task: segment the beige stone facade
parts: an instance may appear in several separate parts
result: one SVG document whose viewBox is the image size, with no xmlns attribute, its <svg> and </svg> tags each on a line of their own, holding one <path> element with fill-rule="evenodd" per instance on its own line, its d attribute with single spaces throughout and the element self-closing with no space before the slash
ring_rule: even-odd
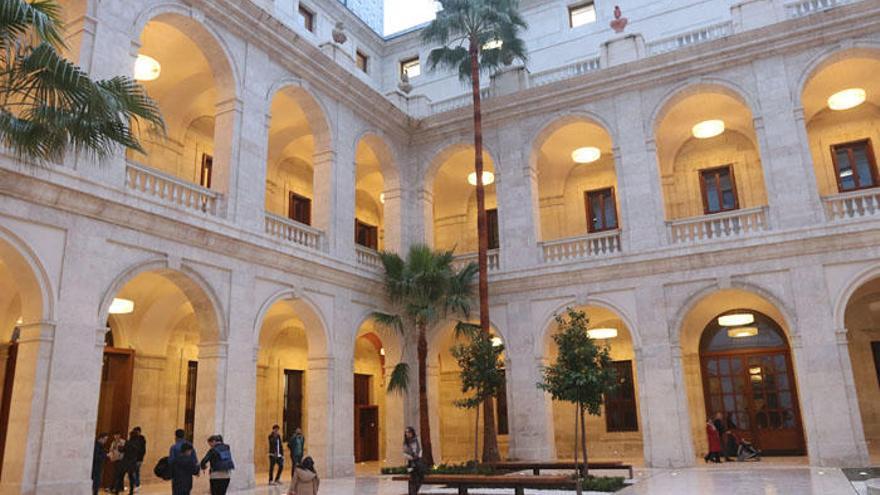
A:
<svg viewBox="0 0 880 495">
<path fill-rule="evenodd" d="M 414 348 L 371 326 L 369 314 L 384 307 L 377 251 L 355 243 L 355 220 L 375 228 L 376 248 L 399 251 L 422 241 L 470 259 L 476 247 L 474 193 L 465 180 L 473 157 L 468 97 L 443 75 L 426 75 L 408 96 L 396 90 L 396 61 L 418 45 L 417 32 L 383 41 L 333 0 L 319 2 L 316 32 L 306 32 L 293 19 L 292 2 L 213 0 L 69 0 L 67 8 L 70 55 L 97 78 L 129 72 L 138 52 L 161 61 L 161 78 L 144 84 L 167 116 L 167 138 L 141 130 L 149 154 L 121 153 L 99 164 L 83 156 L 43 166 L 0 156 L 0 326 L 8 390 L 2 400 L 8 413 L 0 493 L 63 494 L 88 492 L 91 446 L 100 421 L 126 428 L 141 425 L 149 442 L 145 475 L 171 442 L 173 429 L 189 424 L 199 452 L 208 434 L 223 433 L 236 457 L 235 487 L 251 487 L 266 468 L 266 438 L 273 423 L 286 424 L 289 390 L 301 371 L 301 419 L 309 453 L 327 478 L 354 474 L 356 380 L 367 380 L 367 402 L 378 410 L 378 459 L 399 465 L 402 427 L 418 423 L 415 395 L 386 394 L 387 374 L 400 359 L 413 360 Z M 832 146 L 865 140 L 880 152 L 880 6 L 874 1 L 789 2 L 757 0 L 716 11 L 727 21 L 665 35 L 652 13 L 640 29 L 637 9 L 622 37 L 601 25 L 581 38 L 563 32 L 557 43 L 542 42 L 565 2 L 536 0 L 523 3 L 534 28 L 532 66 L 509 68 L 486 81 L 484 109 L 487 162 L 495 175 L 486 204 L 498 210 L 499 248 L 490 253 L 491 319 L 505 345 L 508 432 L 499 443 L 511 459 L 547 459 L 570 454 L 572 410 L 536 389 L 541 366 L 553 360 L 553 315 L 569 306 L 587 308 L 593 325 L 618 329 L 618 338 L 608 341 L 615 360 L 632 362 L 635 429 L 610 431 L 605 417 L 589 418 L 589 447 L 597 458 L 623 458 L 657 467 L 691 466 L 706 449 L 705 416 L 714 411 L 702 337 L 718 315 L 742 310 L 766 315 L 781 334 L 790 371 L 786 391 L 791 419 L 748 410 L 768 430 L 790 430 L 804 442 L 800 451 L 816 466 L 861 466 L 880 451 L 880 386 L 875 364 L 880 348 L 880 193 L 867 175 L 853 191 L 841 185 L 850 175 L 835 168 Z M 473 414 L 451 406 L 458 390 L 457 368 L 449 353 L 451 325 L 432 329 L 428 386 L 437 459 L 466 461 L 473 446 Z M 737 209 L 708 214 L 700 171 L 729 164 L 736 179 Z M 584 193 L 613 187 L 616 228 L 590 232 Z M 109 397 L 107 328 L 122 363 L 130 355 L 130 399 Z M 825 101 L 833 92 L 852 87 L 865 88 L 868 99 L 853 110 L 831 111 Z M 700 141 L 690 135 L 692 125 L 713 117 L 726 121 L 723 135 Z M 570 152 L 581 146 L 598 147 L 602 156 L 594 163 L 574 164 Z M 346 21 L 351 39 L 341 46 L 328 40 L 335 19 Z M 356 49 L 370 54 L 373 70 L 360 73 L 352 60 Z M 115 297 L 135 302 L 132 313 L 109 314 Z M 308 219 L 296 208 L 294 196 L 308 200 Z"/>
</svg>

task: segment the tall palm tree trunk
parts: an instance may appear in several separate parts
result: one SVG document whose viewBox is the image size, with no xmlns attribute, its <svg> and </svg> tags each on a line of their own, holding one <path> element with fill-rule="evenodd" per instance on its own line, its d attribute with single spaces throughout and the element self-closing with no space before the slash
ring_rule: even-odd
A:
<svg viewBox="0 0 880 495">
<path fill-rule="evenodd" d="M 488 249 L 488 234 L 487 215 L 485 205 L 485 190 L 482 178 L 484 169 L 483 156 L 481 105 L 479 63 L 479 44 L 477 39 L 471 38 L 469 45 L 469 52 L 470 58 L 474 119 L 474 136 L 477 210 L 478 214 L 478 290 L 480 310 L 480 324 L 482 331 L 488 335 L 491 331 L 489 314 L 488 271 L 487 253 Z M 484 439 L 482 461 L 487 462 L 500 461 L 500 455 L 498 450 L 493 399 L 489 397 L 484 402 Z"/>
<path fill-rule="evenodd" d="M 427 391 L 427 358 L 428 354 L 426 334 L 426 330 L 423 325 L 419 325 L 417 351 L 418 355 L 419 419 L 420 433 L 422 445 L 422 458 L 427 468 L 434 465 L 432 451 L 428 398 Z"/>
</svg>

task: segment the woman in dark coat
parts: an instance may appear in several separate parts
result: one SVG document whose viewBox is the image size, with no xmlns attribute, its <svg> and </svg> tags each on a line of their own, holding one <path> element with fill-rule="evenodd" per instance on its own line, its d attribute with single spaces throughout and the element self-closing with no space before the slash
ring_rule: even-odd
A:
<svg viewBox="0 0 880 495">
<path fill-rule="evenodd" d="M 190 495 L 193 484 L 193 477 L 199 474 L 200 468 L 193 456 L 193 446 L 188 443 L 184 443 L 181 447 L 180 455 L 175 456 L 170 462 L 172 489 L 172 495 Z"/>
</svg>

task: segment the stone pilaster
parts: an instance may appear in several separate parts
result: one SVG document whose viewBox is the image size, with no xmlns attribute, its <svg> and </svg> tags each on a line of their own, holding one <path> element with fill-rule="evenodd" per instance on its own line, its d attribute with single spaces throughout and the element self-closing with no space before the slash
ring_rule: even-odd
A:
<svg viewBox="0 0 880 495">
<path fill-rule="evenodd" d="M 211 189 L 223 194 L 220 210 L 230 220 L 236 222 L 246 222 L 246 214 L 251 213 L 239 199 L 246 192 L 240 186 L 239 179 L 250 174 L 243 174 L 241 170 L 241 143 L 244 114 L 244 105 L 241 99 L 231 98 L 217 103 L 214 119 L 214 144 L 213 167 L 211 182 Z M 261 168 L 265 175 L 265 164 Z"/>
</svg>

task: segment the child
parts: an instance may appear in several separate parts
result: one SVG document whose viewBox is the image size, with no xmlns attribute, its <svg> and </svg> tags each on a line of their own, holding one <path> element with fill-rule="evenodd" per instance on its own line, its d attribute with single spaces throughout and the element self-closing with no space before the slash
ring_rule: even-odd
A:
<svg viewBox="0 0 880 495">
<path fill-rule="evenodd" d="M 183 443 L 180 450 L 180 455 L 174 457 L 170 462 L 170 467 L 172 475 L 172 495 L 190 495 L 193 484 L 193 475 L 198 476 L 199 472 L 199 466 L 193 456 L 194 449 L 192 445 L 188 443 Z"/>
</svg>

